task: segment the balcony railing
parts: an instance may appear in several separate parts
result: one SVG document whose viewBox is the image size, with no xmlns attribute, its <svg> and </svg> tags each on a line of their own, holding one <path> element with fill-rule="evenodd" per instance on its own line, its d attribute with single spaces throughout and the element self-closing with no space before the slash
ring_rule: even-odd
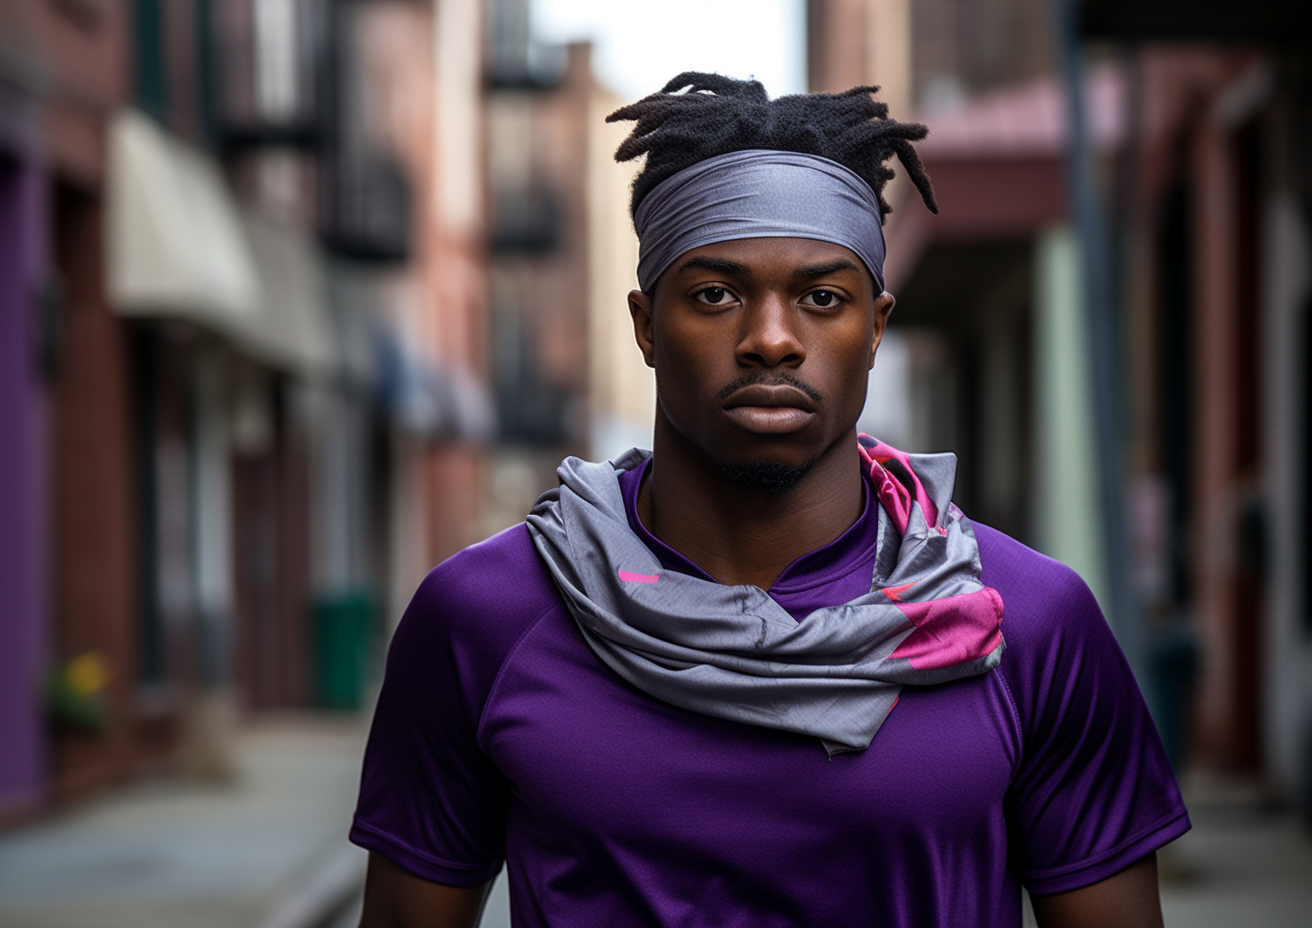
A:
<svg viewBox="0 0 1312 928">
<path fill-rule="evenodd" d="M 409 259 L 412 241 L 412 195 L 410 181 L 403 167 L 394 156 L 380 152 L 365 155 L 351 155 L 327 160 L 325 199 L 320 232 L 325 245 L 338 254 L 360 260 L 379 262 L 399 262 Z"/>
<path fill-rule="evenodd" d="M 492 198 L 492 217 L 490 243 L 495 253 L 544 254 L 554 251 L 560 246 L 562 235 L 562 219 L 559 199 L 553 190 L 541 187 L 531 187 L 527 189 L 494 190 Z"/>
<path fill-rule="evenodd" d="M 218 141 L 228 149 L 265 145 L 319 146 L 329 132 L 333 114 L 331 8 L 332 0 L 211 0 L 213 59 L 216 72 L 214 86 L 214 118 Z"/>
</svg>

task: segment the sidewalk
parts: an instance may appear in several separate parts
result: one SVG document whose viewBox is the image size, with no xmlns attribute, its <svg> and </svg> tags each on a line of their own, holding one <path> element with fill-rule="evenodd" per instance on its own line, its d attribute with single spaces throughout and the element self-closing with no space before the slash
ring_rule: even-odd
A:
<svg viewBox="0 0 1312 928">
<path fill-rule="evenodd" d="M 257 723 L 238 734 L 238 775 L 230 785 L 205 785 L 181 780 L 139 784 L 14 831 L 0 832 L 0 924 L 10 928 L 315 928 L 328 922 L 362 887 L 365 855 L 345 840 L 356 795 L 367 717 L 305 714 Z"/>
<path fill-rule="evenodd" d="M 1245 924 L 1257 928 L 1302 928 L 1312 922 L 1312 840 L 1292 808 L 1273 804 L 1255 791 L 1215 784 L 1191 785 L 1186 779 L 1185 794 L 1194 828 L 1161 852 L 1162 900 L 1166 928 L 1219 928 Z"/>
</svg>

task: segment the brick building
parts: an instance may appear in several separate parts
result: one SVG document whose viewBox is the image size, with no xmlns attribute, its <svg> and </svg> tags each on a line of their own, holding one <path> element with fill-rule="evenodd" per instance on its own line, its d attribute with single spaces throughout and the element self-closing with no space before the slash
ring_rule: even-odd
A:
<svg viewBox="0 0 1312 928">
<path fill-rule="evenodd" d="M 0 765 L 0 816 L 23 815 L 43 802 L 51 782 L 75 789 L 134 752 L 152 736 L 121 725 L 93 748 L 69 739 L 49 753 L 42 687 L 55 655 L 92 649 L 127 667 L 135 663 L 136 645 L 131 630 L 137 604 L 135 513 L 132 482 L 129 377 L 125 326 L 111 312 L 104 297 L 104 258 L 99 239 L 104 210 L 106 121 L 129 95 L 127 48 L 131 22 L 122 3 L 56 4 L 19 0 L 0 9 L 0 205 L 0 280 L 4 384 L 0 389 L 4 499 L 0 533 L 5 548 L 2 619 L 0 737 L 8 745 Z M 107 700 L 115 706 L 127 699 L 127 678 L 113 675 L 107 683 Z M 97 461 L 95 471 L 76 472 L 76 461 Z"/>
<path fill-rule="evenodd" d="M 490 532 L 522 519 L 538 493 L 554 483 L 554 469 L 565 454 L 586 454 L 589 430 L 589 295 L 591 245 L 588 207 L 590 119 L 596 115 L 591 106 L 595 87 L 587 44 L 545 48 L 530 39 L 527 0 L 493 0 L 488 6 L 486 114 L 487 192 L 489 208 L 489 357 L 499 416 L 499 445 L 490 476 L 495 490 L 484 528 Z"/>
<path fill-rule="evenodd" d="M 1312 633 L 1305 524 L 1312 487 L 1308 447 L 1312 346 L 1309 340 L 1309 206 L 1312 202 L 1312 150 L 1308 143 L 1312 14 L 1303 3 L 1261 0 L 1243 6 L 1086 0 L 1079 12 L 1086 37 L 1124 43 L 1131 131 L 1119 171 L 1121 198 L 1114 200 L 1126 367 L 1131 383 L 1128 423 L 1131 472 L 1138 488 L 1140 601 L 1147 622 L 1191 637 L 1199 649 L 1190 730 L 1195 761 L 1264 782 L 1279 792 L 1312 802 Z"/>
<path fill-rule="evenodd" d="M 479 446 L 491 430 L 483 360 L 484 270 L 480 154 L 481 4 L 291 0 L 85 0 L 73 3 L 19 0 L 0 9 L 0 309 L 5 360 L 0 388 L 0 545 L 6 553 L 0 622 L 0 815 L 14 818 L 151 771 L 226 772 L 226 733 L 243 714 L 296 706 L 358 704 L 370 646 L 427 568 L 471 538 L 481 482 Z"/>
</svg>

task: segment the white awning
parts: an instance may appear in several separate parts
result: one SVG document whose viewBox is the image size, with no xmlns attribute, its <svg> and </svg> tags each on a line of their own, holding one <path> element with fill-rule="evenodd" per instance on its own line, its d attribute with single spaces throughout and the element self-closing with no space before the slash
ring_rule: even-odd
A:
<svg viewBox="0 0 1312 928">
<path fill-rule="evenodd" d="M 107 207 L 106 211 L 107 293 L 111 305 L 123 315 L 184 318 L 223 332 L 257 315 L 261 296 L 257 272 L 245 242 L 235 208 L 218 168 L 210 158 L 173 137 L 142 113 L 125 108 L 110 121 L 107 149 Z"/>
<path fill-rule="evenodd" d="M 108 151 L 109 192 L 106 225 L 109 300 L 119 313 L 130 316 L 182 318 L 226 338 L 238 351 L 264 363 L 309 375 L 328 372 L 338 359 L 326 311 L 322 267 L 316 247 L 304 234 L 281 226 L 234 202 L 216 163 L 204 153 L 187 145 L 138 112 L 124 109 L 111 122 Z"/>
<path fill-rule="evenodd" d="M 305 236 L 279 225 L 244 207 L 240 213 L 243 230 L 253 256 L 263 296 L 254 319 L 242 319 L 231 335 L 234 341 L 254 356 L 274 366 L 289 367 L 305 374 L 328 373 L 337 362 L 338 356 L 326 311 L 324 277 L 317 247 Z"/>
</svg>

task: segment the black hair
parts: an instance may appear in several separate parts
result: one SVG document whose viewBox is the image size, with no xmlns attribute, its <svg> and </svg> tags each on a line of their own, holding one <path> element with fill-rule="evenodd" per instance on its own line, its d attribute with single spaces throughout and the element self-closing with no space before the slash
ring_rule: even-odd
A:
<svg viewBox="0 0 1312 928">
<path fill-rule="evenodd" d="M 617 150 L 614 158 L 622 163 L 646 153 L 646 163 L 632 184 L 631 214 L 635 215 L 644 197 L 661 181 L 696 163 L 721 154 L 748 149 L 778 150 L 822 156 L 845 166 L 866 181 L 877 196 L 881 221 L 891 209 L 882 191 L 895 172 L 884 163 L 895 153 L 927 206 L 935 214 L 938 210 L 929 178 L 911 142 L 923 139 L 929 130 L 922 124 L 899 122 L 888 117 L 888 105 L 872 98 L 877 86 L 858 86 L 841 93 L 808 93 L 770 99 L 761 82 L 738 80 L 716 74 L 688 71 L 673 78 L 658 92 L 613 112 L 605 121 L 636 120 L 633 131 Z"/>
</svg>

